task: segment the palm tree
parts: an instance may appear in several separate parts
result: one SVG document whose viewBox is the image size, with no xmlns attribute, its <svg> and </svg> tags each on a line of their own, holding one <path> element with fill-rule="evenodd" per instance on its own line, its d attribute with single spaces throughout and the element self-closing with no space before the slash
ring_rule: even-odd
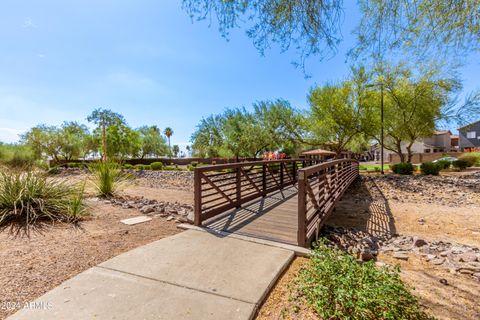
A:
<svg viewBox="0 0 480 320">
<path fill-rule="evenodd" d="M 173 134 L 173 130 L 169 127 L 167 127 L 166 129 L 165 127 L 164 133 L 168 140 L 169 149 L 170 155 L 172 152 L 171 147 L 170 138 Z"/>
</svg>

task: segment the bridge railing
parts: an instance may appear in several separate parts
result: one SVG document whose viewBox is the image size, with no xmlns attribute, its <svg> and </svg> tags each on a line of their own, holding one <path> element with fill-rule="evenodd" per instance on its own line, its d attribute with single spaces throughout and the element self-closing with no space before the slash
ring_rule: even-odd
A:
<svg viewBox="0 0 480 320">
<path fill-rule="evenodd" d="M 294 184 L 297 182 L 297 170 L 319 162 L 318 160 L 306 159 L 285 159 L 282 160 L 257 161 L 215 165 L 195 168 L 194 173 L 194 225 L 201 225 L 206 220 L 233 208 L 238 208 L 243 204 L 256 198 L 266 196 L 267 194 Z"/>
<path fill-rule="evenodd" d="M 318 233 L 321 227 L 345 191 L 356 178 L 359 174 L 359 166 L 358 161 L 350 159 L 340 159 L 319 164 L 300 169 L 297 174 L 298 176 L 298 228 L 297 241 L 299 246 L 307 247 L 315 237 L 318 237 Z"/>
</svg>

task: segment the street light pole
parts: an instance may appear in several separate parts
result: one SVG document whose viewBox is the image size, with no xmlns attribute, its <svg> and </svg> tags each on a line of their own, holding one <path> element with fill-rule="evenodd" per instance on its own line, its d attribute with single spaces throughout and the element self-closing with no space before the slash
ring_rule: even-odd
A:
<svg viewBox="0 0 480 320">
<path fill-rule="evenodd" d="M 383 176 L 384 172 L 384 99 L 383 86 L 383 82 L 380 83 L 381 91 L 381 173 Z"/>
</svg>

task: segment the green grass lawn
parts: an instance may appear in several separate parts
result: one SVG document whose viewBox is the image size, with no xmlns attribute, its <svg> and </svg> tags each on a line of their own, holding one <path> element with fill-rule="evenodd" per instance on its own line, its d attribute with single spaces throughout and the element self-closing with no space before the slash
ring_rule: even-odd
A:
<svg viewBox="0 0 480 320">
<path fill-rule="evenodd" d="M 380 171 L 381 169 L 381 165 L 379 164 L 360 164 L 359 168 L 363 171 Z M 384 164 L 384 171 L 390 169 L 390 167 L 388 164 Z"/>
</svg>

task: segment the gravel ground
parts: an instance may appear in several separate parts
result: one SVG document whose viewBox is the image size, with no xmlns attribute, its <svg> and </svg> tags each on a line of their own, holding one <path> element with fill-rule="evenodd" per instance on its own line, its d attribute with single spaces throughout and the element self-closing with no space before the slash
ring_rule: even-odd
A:
<svg viewBox="0 0 480 320">
<path fill-rule="evenodd" d="M 131 249 L 174 234 L 179 232 L 174 221 L 167 221 L 166 218 L 155 217 L 149 222 L 131 226 L 123 225 L 119 220 L 140 215 L 137 209 L 122 209 L 105 203 L 98 202 L 89 202 L 92 209 L 92 215 L 82 222 L 78 228 L 71 225 L 61 224 L 46 228 L 40 233 L 31 234 L 30 238 L 24 237 L 13 238 L 5 232 L 0 233 L 0 319 L 3 319 L 14 312 L 13 305 L 21 305 L 36 298 L 70 278 L 87 269 Z"/>
<path fill-rule="evenodd" d="M 368 253 L 381 264 L 399 264 L 401 268 L 401 277 L 409 285 L 415 288 L 414 293 L 428 312 L 440 319 L 480 319 L 480 280 L 472 274 L 474 269 L 462 270 L 461 266 L 468 265 L 476 270 L 480 265 L 479 251 L 480 243 L 480 171 L 463 174 L 450 173 L 446 176 L 431 176 L 365 175 L 351 187 L 328 220 L 328 224 L 337 228 L 329 228 L 330 237 L 334 232 L 338 242 L 343 243 L 347 250 L 364 259 L 361 250 L 365 247 L 372 249 Z M 300 301 L 294 301 L 291 296 L 292 284 L 303 262 L 301 260 L 293 263 L 272 291 L 260 309 L 257 319 L 319 319 Z M 427 244 L 418 247 L 413 245 L 417 239 L 425 240 Z M 380 246 L 387 246 L 383 251 Z"/>
</svg>

